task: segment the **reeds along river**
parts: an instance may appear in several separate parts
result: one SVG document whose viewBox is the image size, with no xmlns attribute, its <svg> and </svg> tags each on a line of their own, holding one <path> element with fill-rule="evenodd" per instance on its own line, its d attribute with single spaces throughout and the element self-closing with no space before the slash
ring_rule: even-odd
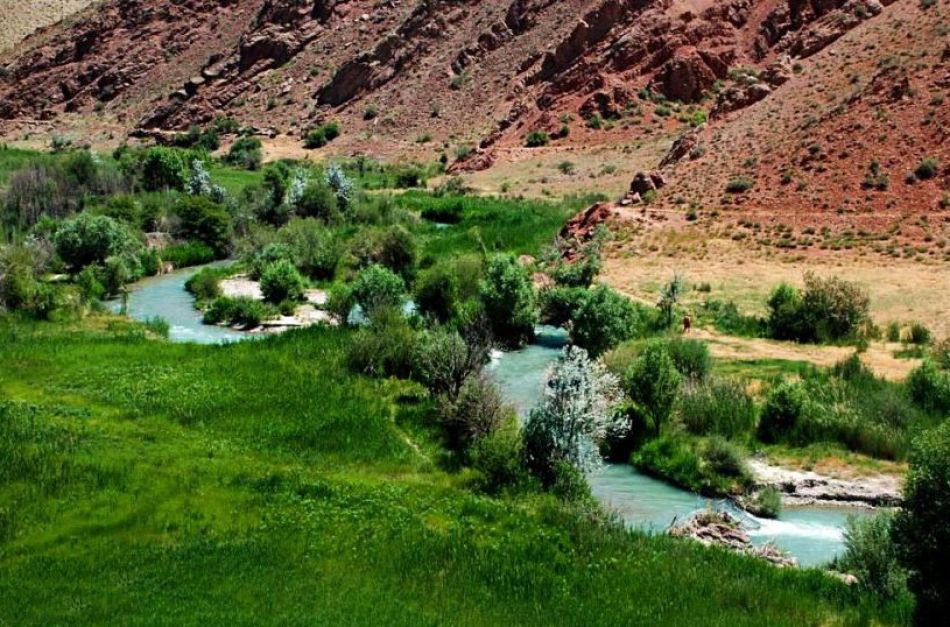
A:
<svg viewBox="0 0 950 627">
<path fill-rule="evenodd" d="M 707 505 L 734 510 L 732 505 L 723 501 L 712 502 L 700 496 L 649 477 L 624 464 L 609 464 L 590 478 L 593 495 L 606 507 L 615 512 L 629 525 L 653 531 L 663 531 L 674 518 L 682 518 Z M 778 520 L 760 519 L 738 511 L 754 544 L 763 544 L 771 541 L 797 558 L 802 566 L 818 565 L 831 560 L 843 547 L 842 531 L 848 515 L 869 515 L 864 511 L 847 508 L 797 507 L 784 509 Z M 184 283 L 201 268 L 192 268 L 163 276 L 148 279 L 133 286 L 126 305 L 128 315 L 140 321 L 159 316 L 169 323 L 171 340 L 176 342 L 219 343 L 247 338 L 247 334 L 220 327 L 203 325 L 201 313 L 194 309 L 192 297 L 184 290 Z M 490 370 L 499 382 L 507 399 L 524 416 L 542 393 L 547 372 L 568 339 L 562 330 L 541 326 L 535 344 L 515 352 L 494 352 Z M 121 304 L 114 303 L 117 311 Z"/>
</svg>

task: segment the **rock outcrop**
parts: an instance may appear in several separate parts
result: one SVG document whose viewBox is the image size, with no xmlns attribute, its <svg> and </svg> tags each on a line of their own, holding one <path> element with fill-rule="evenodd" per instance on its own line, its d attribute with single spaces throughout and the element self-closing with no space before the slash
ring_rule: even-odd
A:
<svg viewBox="0 0 950 627">
<path fill-rule="evenodd" d="M 899 478 L 883 475 L 852 480 L 837 479 L 809 471 L 800 471 L 772 466 L 761 460 L 753 459 L 748 462 L 758 488 L 773 487 L 779 491 L 785 503 L 795 505 L 826 504 L 841 504 L 872 507 L 888 507 L 899 506 L 902 500 Z"/>
<path fill-rule="evenodd" d="M 780 567 L 797 567 L 797 561 L 771 544 L 760 546 L 752 545 L 749 536 L 743 529 L 739 520 L 725 512 L 706 510 L 695 514 L 686 520 L 672 525 L 668 531 L 671 536 L 690 538 L 709 546 L 717 546 L 765 560 Z"/>
</svg>

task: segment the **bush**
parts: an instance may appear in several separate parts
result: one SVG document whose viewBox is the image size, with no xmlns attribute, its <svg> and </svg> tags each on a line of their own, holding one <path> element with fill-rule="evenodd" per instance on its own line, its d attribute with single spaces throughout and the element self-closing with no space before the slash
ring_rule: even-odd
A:
<svg viewBox="0 0 950 627">
<path fill-rule="evenodd" d="M 706 378 L 712 367 L 712 361 L 706 343 L 700 340 L 686 339 L 679 337 L 674 337 L 666 341 L 666 349 L 678 371 L 687 379 L 695 382 L 702 381 Z"/>
<path fill-rule="evenodd" d="M 550 142 L 550 136 L 546 131 L 539 130 L 529 132 L 525 139 L 525 145 L 528 147 L 540 147 L 546 145 Z"/>
<path fill-rule="evenodd" d="M 521 462 L 522 453 L 520 437 L 516 427 L 511 429 L 499 428 L 489 435 L 476 440 L 468 450 L 468 456 L 471 466 L 480 474 L 475 486 L 489 494 L 496 495 L 509 488 L 516 488 L 528 481 Z"/>
<path fill-rule="evenodd" d="M 458 332 L 442 329 L 430 330 L 420 334 L 416 343 L 413 359 L 415 377 L 435 395 L 444 395 L 451 399 L 456 397 L 465 380 L 481 369 L 484 363 L 482 351 L 472 350 Z"/>
<path fill-rule="evenodd" d="M 249 137 L 241 137 L 234 142 L 231 146 L 228 153 L 224 158 L 225 162 L 231 165 L 249 170 L 258 170 L 261 166 L 263 160 L 262 149 L 262 145 L 260 139 Z"/>
<path fill-rule="evenodd" d="M 338 122 L 332 121 L 321 126 L 311 130 L 306 135 L 304 144 L 306 149 L 313 149 L 320 148 L 337 138 L 340 134 Z"/>
<path fill-rule="evenodd" d="M 625 390 L 630 398 L 637 404 L 654 425 L 655 435 L 659 436 L 662 424 L 668 421 L 682 385 L 682 379 L 663 343 L 654 341 L 649 344 L 629 369 L 625 381 Z"/>
<path fill-rule="evenodd" d="M 189 169 L 187 156 L 185 152 L 172 148 L 157 146 L 146 150 L 142 158 L 142 179 L 143 187 L 148 191 L 158 191 L 166 189 L 172 189 L 180 191 L 184 191 L 188 178 Z"/>
<path fill-rule="evenodd" d="M 84 267 L 93 264 L 102 264 L 108 257 L 137 251 L 142 245 L 135 240 L 126 228 L 108 216 L 83 213 L 64 223 L 57 231 L 54 237 L 54 243 L 57 253 L 70 270 L 75 273 Z"/>
<path fill-rule="evenodd" d="M 336 234 L 321 223 L 311 218 L 299 219 L 292 220 L 278 231 L 279 240 L 289 249 L 287 258 L 292 259 L 294 265 L 311 278 L 332 280 L 343 254 L 343 250 Z"/>
<path fill-rule="evenodd" d="M 279 260 L 266 267 L 261 276 L 260 287 L 266 301 L 277 305 L 285 301 L 298 302 L 304 299 L 304 282 L 296 268 L 292 263 L 286 260 Z"/>
<path fill-rule="evenodd" d="M 230 250 L 232 233 L 231 218 L 223 206 L 206 197 L 200 196 L 185 196 L 180 199 L 174 210 L 179 219 L 179 223 L 176 229 L 176 235 L 180 238 L 185 240 L 202 242 L 214 251 L 217 258 L 224 258 Z"/>
<path fill-rule="evenodd" d="M 806 417 L 809 407 L 808 400 L 803 385 L 796 383 L 782 383 L 770 391 L 761 415 L 758 431 L 759 439 L 767 443 L 779 442 L 792 433 L 801 421 Z"/>
<path fill-rule="evenodd" d="M 465 452 L 479 441 L 494 434 L 505 420 L 513 417 L 514 410 L 505 404 L 499 386 L 490 378 L 481 374 L 473 374 L 466 378 L 454 397 L 447 397 L 442 408 L 442 420 L 446 430 L 450 448 L 461 453 Z"/>
<path fill-rule="evenodd" d="M 534 337 L 534 327 L 538 320 L 538 312 L 531 275 L 527 269 L 521 266 L 512 255 L 495 255 L 489 259 L 485 277 L 480 283 L 480 294 L 484 309 L 492 327 L 495 338 L 508 346 L 515 347 L 523 345 Z"/>
<path fill-rule="evenodd" d="M 417 281 L 415 291 L 415 301 L 419 311 L 441 323 L 445 323 L 455 315 L 459 299 L 459 283 L 457 274 L 453 268 L 447 264 L 439 264 L 423 272 Z"/>
<path fill-rule="evenodd" d="M 754 186 L 754 182 L 751 178 L 742 176 L 732 179 L 728 182 L 725 189 L 727 193 L 739 194 L 747 192 Z"/>
<path fill-rule="evenodd" d="M 950 414 L 950 372 L 942 371 L 930 360 L 925 360 L 923 364 L 911 371 L 906 380 L 907 389 L 912 401 L 925 410 L 940 415 Z"/>
<path fill-rule="evenodd" d="M 950 553 L 950 525 L 946 524 L 950 516 L 950 421 L 945 421 L 937 427 L 922 434 L 915 442 L 903 491 L 904 498 L 901 509 L 894 520 L 892 536 L 897 546 L 900 560 L 910 572 L 909 587 L 915 593 L 918 624 L 941 624 L 950 612 L 950 572 L 947 568 L 946 558 Z"/>
<path fill-rule="evenodd" d="M 554 326 L 565 326 L 569 323 L 581 301 L 587 297 L 587 288 L 548 287 L 541 290 L 538 295 L 539 309 L 539 318 L 542 323 Z"/>
<path fill-rule="evenodd" d="M 773 519 L 777 519 L 781 512 L 782 505 L 781 496 L 778 490 L 772 486 L 768 486 L 758 491 L 753 501 L 748 508 L 755 516 Z"/>
<path fill-rule="evenodd" d="M 415 273 L 418 253 L 415 239 L 409 231 L 400 225 L 394 225 L 382 233 L 377 241 L 374 257 L 376 262 L 387 268 L 408 282 L 412 279 Z"/>
<path fill-rule="evenodd" d="M 377 265 L 372 265 L 360 272 L 352 286 L 352 298 L 354 303 L 360 305 L 367 314 L 371 315 L 374 310 L 378 308 L 400 309 L 405 301 L 405 284 L 402 278 L 383 266 Z"/>
<path fill-rule="evenodd" d="M 811 273 L 805 273 L 805 290 L 801 295 L 794 287 L 784 284 L 777 287 L 768 300 L 770 314 L 768 323 L 771 335 L 777 339 L 788 339 L 806 342 L 825 341 L 834 341 L 856 336 L 860 328 L 869 318 L 869 298 L 866 292 L 855 284 L 833 277 L 822 279 Z"/>
<path fill-rule="evenodd" d="M 908 594 L 907 582 L 908 574 L 900 563 L 896 545 L 892 538 L 892 527 L 895 516 L 894 512 L 884 511 L 871 517 L 863 518 L 849 516 L 844 533 L 844 541 L 845 551 L 832 565 L 835 570 L 852 574 L 857 577 L 859 586 L 885 599 L 894 599 Z"/>
<path fill-rule="evenodd" d="M 191 241 L 182 244 L 175 245 L 164 248 L 160 254 L 162 260 L 171 263 L 174 267 L 179 268 L 198 265 L 203 265 L 214 261 L 217 257 L 215 251 L 203 242 Z"/>
<path fill-rule="evenodd" d="M 580 473 L 586 473 L 598 467 L 601 462 L 599 447 L 612 427 L 619 428 L 613 406 L 618 397 L 617 382 L 599 362 L 591 361 L 584 349 L 568 346 L 561 354 L 548 376 L 544 398 L 530 411 L 523 430 L 525 465 L 549 488 L 557 482 L 560 466 L 565 465 Z"/>
<path fill-rule="evenodd" d="M 939 171 L 939 166 L 937 160 L 934 158 L 924 158 L 919 164 L 914 171 L 916 178 L 920 180 L 928 180 L 935 177 Z"/>
<path fill-rule="evenodd" d="M 707 441 L 702 451 L 702 459 L 713 473 L 726 477 L 741 479 L 745 481 L 749 480 L 749 472 L 745 462 L 744 453 L 736 446 L 720 436 L 714 436 Z"/>
<path fill-rule="evenodd" d="M 299 216 L 319 219 L 327 224 L 334 224 L 340 220 L 340 212 L 338 206 L 336 194 L 326 182 L 318 179 L 310 182 L 304 189 L 296 204 L 296 212 Z"/>
<path fill-rule="evenodd" d="M 275 311 L 259 301 L 245 297 L 237 298 L 218 297 L 214 299 L 204 314 L 203 320 L 204 324 L 217 324 L 222 323 L 249 328 L 258 327 L 264 320 L 273 316 Z"/>
<path fill-rule="evenodd" d="M 408 378 L 412 371 L 412 360 L 416 338 L 415 333 L 399 310 L 383 307 L 376 307 L 371 313 L 369 326 L 357 332 L 353 337 L 348 350 L 348 359 L 351 369 L 370 376 L 388 376 Z"/>
<path fill-rule="evenodd" d="M 740 382 L 728 380 L 688 386 L 680 398 L 678 413 L 680 420 L 687 431 L 696 435 L 705 435 L 716 434 L 729 438 L 739 438 L 751 433 L 756 425 L 757 413 L 754 401 Z"/>
<path fill-rule="evenodd" d="M 621 342 L 641 333 L 643 325 L 639 310 L 633 302 L 603 284 L 593 289 L 580 292 L 580 297 L 571 311 L 571 339 L 573 343 L 587 350 L 591 356 L 596 358 Z"/>
<path fill-rule="evenodd" d="M 928 328 L 920 323 L 915 323 L 910 327 L 911 343 L 918 345 L 925 345 L 929 343 L 931 339 L 931 334 Z"/>
<path fill-rule="evenodd" d="M 222 295 L 219 283 L 222 277 L 222 270 L 215 268 L 204 268 L 193 275 L 186 281 L 185 286 L 186 291 L 193 295 L 198 303 L 209 302 Z"/>
</svg>

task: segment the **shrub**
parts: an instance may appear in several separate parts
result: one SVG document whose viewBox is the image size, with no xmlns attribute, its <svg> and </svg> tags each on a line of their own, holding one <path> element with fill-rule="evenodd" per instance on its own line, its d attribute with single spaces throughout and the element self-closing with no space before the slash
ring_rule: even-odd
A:
<svg viewBox="0 0 950 627">
<path fill-rule="evenodd" d="M 706 481 L 702 471 L 700 458 L 684 439 L 666 435 L 652 439 L 645 444 L 631 457 L 631 462 L 641 470 L 697 492 L 709 491 L 704 488 Z"/>
<path fill-rule="evenodd" d="M 294 265 L 307 275 L 316 279 L 331 279 L 335 276 L 337 267 L 343 254 L 343 249 L 336 234 L 313 218 L 292 220 L 278 231 L 278 237 L 283 244 L 288 247 L 289 256 L 285 258 L 292 259 Z"/>
<path fill-rule="evenodd" d="M 214 268 L 204 268 L 192 276 L 185 282 L 185 289 L 194 296 L 199 303 L 209 302 L 222 295 L 219 283 L 222 276 L 221 270 Z"/>
<path fill-rule="evenodd" d="M 548 375 L 544 397 L 530 412 L 523 431 L 525 461 L 528 467 L 546 486 L 552 486 L 557 481 L 559 465 L 564 464 L 581 473 L 589 472 L 601 465 L 599 446 L 612 426 L 616 427 L 613 406 L 617 398 L 617 382 L 600 363 L 591 361 L 584 349 L 571 346 L 565 348 Z"/>
<path fill-rule="evenodd" d="M 925 345 L 929 343 L 931 338 L 931 333 L 927 327 L 920 323 L 913 323 L 910 330 L 911 342 L 918 345 Z"/>
<path fill-rule="evenodd" d="M 892 599 L 908 594 L 907 583 L 908 573 L 900 563 L 896 545 L 892 538 L 892 527 L 895 514 L 889 511 L 884 511 L 871 517 L 861 518 L 849 516 L 844 533 L 845 552 L 833 562 L 833 569 L 855 575 L 858 580 L 858 585 L 885 599 Z"/>
<path fill-rule="evenodd" d="M 167 320 L 159 316 L 151 317 L 145 320 L 143 324 L 145 326 L 146 330 L 154 334 L 167 339 L 169 335 L 170 326 Z"/>
<path fill-rule="evenodd" d="M 642 331 L 642 321 L 639 310 L 633 302 L 603 284 L 596 288 L 580 292 L 580 297 L 571 311 L 571 339 L 573 343 L 587 350 L 592 357 L 596 358 L 619 343 L 636 335 Z"/>
<path fill-rule="evenodd" d="M 756 425 L 757 415 L 755 404 L 741 383 L 728 380 L 688 386 L 680 398 L 678 409 L 679 418 L 687 431 L 696 435 L 705 435 L 716 434 L 729 438 L 741 437 L 752 432 Z"/>
<path fill-rule="evenodd" d="M 376 262 L 387 268 L 407 281 L 411 280 L 415 273 L 418 255 L 416 242 L 414 236 L 401 225 L 394 225 L 383 232 L 378 239 L 374 256 Z"/>
<path fill-rule="evenodd" d="M 482 352 L 471 349 L 458 332 L 442 329 L 423 332 L 419 335 L 413 356 L 414 372 L 417 379 L 421 382 L 435 395 L 444 395 L 451 399 L 457 396 L 464 381 L 480 370 L 484 363 Z"/>
<path fill-rule="evenodd" d="M 770 314 L 768 323 L 771 335 L 776 338 L 810 342 L 838 340 L 855 336 L 863 323 L 869 319 L 869 298 L 866 292 L 855 284 L 833 277 L 823 279 L 809 272 L 805 274 L 805 290 L 801 295 L 794 287 L 784 284 L 777 287 L 768 300 Z"/>
<path fill-rule="evenodd" d="M 892 342 L 899 342 L 901 339 L 901 328 L 899 323 L 892 321 L 887 325 L 886 335 L 887 341 Z"/>
<path fill-rule="evenodd" d="M 399 310 L 386 307 L 377 307 L 372 310 L 369 325 L 356 333 L 352 338 L 348 351 L 348 360 L 351 368 L 358 372 L 372 376 L 389 376 L 405 378 L 409 377 L 412 371 L 412 359 L 416 337 L 415 333 Z"/>
<path fill-rule="evenodd" d="M 772 486 L 767 486 L 757 492 L 753 501 L 749 506 L 750 511 L 755 515 L 761 517 L 775 519 L 780 515 L 782 506 L 781 496 L 778 490 Z"/>
<path fill-rule="evenodd" d="M 427 182 L 425 170 L 417 164 L 406 164 L 395 167 L 394 174 L 394 186 L 398 189 L 421 188 L 426 187 Z"/>
<path fill-rule="evenodd" d="M 630 397 L 653 422 L 655 435 L 659 436 L 662 424 L 668 421 L 682 385 L 682 379 L 663 343 L 654 341 L 649 344 L 628 371 L 625 381 L 625 390 Z"/>
<path fill-rule="evenodd" d="M 770 391 L 761 415 L 758 431 L 758 438 L 767 444 L 781 441 L 794 430 L 801 420 L 806 417 L 808 409 L 808 400 L 803 385 L 796 383 L 782 383 Z"/>
<path fill-rule="evenodd" d="M 176 149 L 158 146 L 146 150 L 142 159 L 142 179 L 143 187 L 148 191 L 159 191 L 165 189 L 184 190 L 188 180 L 189 167 L 186 153 Z"/>
<path fill-rule="evenodd" d="M 332 225 L 340 220 L 340 213 L 335 191 L 324 181 L 317 179 L 309 182 L 303 190 L 300 196 L 296 201 L 295 209 L 298 216 L 315 218 Z"/>
<path fill-rule="evenodd" d="M 731 179 L 726 186 L 726 192 L 736 194 L 744 193 L 750 190 L 754 185 L 754 181 L 750 178 L 744 176 Z"/>
<path fill-rule="evenodd" d="M 214 299 L 204 314 L 203 321 L 207 324 L 217 324 L 222 323 L 249 328 L 257 327 L 266 319 L 272 316 L 274 311 L 261 302 L 253 299 L 244 297 L 236 298 L 219 297 Z"/>
<path fill-rule="evenodd" d="M 950 516 L 950 421 L 945 421 L 937 427 L 922 434 L 915 442 L 904 487 L 902 508 L 894 519 L 892 536 L 898 548 L 898 554 L 902 563 L 910 572 L 909 587 L 915 593 L 918 624 L 941 624 L 950 611 L 950 572 L 947 568 L 946 556 L 950 554 L 950 525 L 946 524 Z"/>
<path fill-rule="evenodd" d="M 286 260 L 279 260 L 266 267 L 261 276 L 260 287 L 266 301 L 277 305 L 285 301 L 298 302 L 303 300 L 304 290 L 304 282 L 296 268 L 292 263 Z"/>
<path fill-rule="evenodd" d="M 722 476 L 747 480 L 749 476 L 749 472 L 746 466 L 744 454 L 738 447 L 720 436 L 715 436 L 708 439 L 702 451 L 702 458 L 712 472 Z"/>
<path fill-rule="evenodd" d="M 936 365 L 943 370 L 950 370 L 950 336 L 934 344 L 931 350 L 933 359 Z"/>
<path fill-rule="evenodd" d="M 923 364 L 911 371 L 906 380 L 907 390 L 912 400 L 919 406 L 925 410 L 933 413 L 945 415 L 950 413 L 950 372 L 942 371 L 930 360 L 925 360 Z"/>
<path fill-rule="evenodd" d="M 935 177 L 939 171 L 939 166 L 937 160 L 934 158 L 924 158 L 919 164 L 914 171 L 916 178 L 920 180 L 928 180 Z"/>
<path fill-rule="evenodd" d="M 206 264 L 215 260 L 218 256 L 213 249 L 203 242 L 191 241 L 185 243 L 167 247 L 162 250 L 160 254 L 162 260 L 170 263 L 177 268 Z"/>
<path fill-rule="evenodd" d="M 83 213 L 64 223 L 57 231 L 54 237 L 56 252 L 71 271 L 76 272 L 88 265 L 103 263 L 108 257 L 135 251 L 141 246 L 122 225 L 107 216 Z"/>
<path fill-rule="evenodd" d="M 304 146 L 308 149 L 314 149 L 322 147 L 337 138 L 340 134 L 340 129 L 338 123 L 334 121 L 331 121 L 308 132 L 305 138 Z"/>
<path fill-rule="evenodd" d="M 587 288 L 559 287 L 546 287 L 538 293 L 539 311 L 539 318 L 542 323 L 554 326 L 565 326 L 570 322 L 578 305 L 587 297 Z"/>
<path fill-rule="evenodd" d="M 227 155 L 224 157 L 224 161 L 229 164 L 249 170 L 258 170 L 261 166 L 263 160 L 262 149 L 262 145 L 260 139 L 249 137 L 241 137 L 232 144 Z"/>
<path fill-rule="evenodd" d="M 489 494 L 498 494 L 509 488 L 516 488 L 528 481 L 521 463 L 522 452 L 521 441 L 517 428 L 506 429 L 502 427 L 497 429 L 491 434 L 476 440 L 468 450 L 468 456 L 471 466 L 480 474 L 475 486 Z"/>
<path fill-rule="evenodd" d="M 678 371 L 687 379 L 691 381 L 701 381 L 706 378 L 712 367 L 712 362 L 707 345 L 704 341 L 674 337 L 666 341 L 666 349 Z"/>
<path fill-rule="evenodd" d="M 513 409 L 505 404 L 499 387 L 492 379 L 484 375 L 471 373 L 459 387 L 457 395 L 448 397 L 442 407 L 442 420 L 446 430 L 450 446 L 453 450 L 463 453 L 480 440 L 489 437 L 498 430 L 505 420 L 513 415 Z"/>
<path fill-rule="evenodd" d="M 459 298 L 459 283 L 457 274 L 453 268 L 446 264 L 439 264 L 422 273 L 416 283 L 415 294 L 415 302 L 420 312 L 431 317 L 440 323 L 445 323 L 455 315 Z"/>
<path fill-rule="evenodd" d="M 512 255 L 495 255 L 488 260 L 485 277 L 480 283 L 480 294 L 483 305 L 496 339 L 510 346 L 520 346 L 534 337 L 534 326 L 538 320 L 538 311 L 530 273 Z"/>
<path fill-rule="evenodd" d="M 232 233 L 231 218 L 223 206 L 206 197 L 200 196 L 187 196 L 181 198 L 173 210 L 180 220 L 175 233 L 180 239 L 199 241 L 210 247 L 218 258 L 226 256 L 230 248 Z"/>
<path fill-rule="evenodd" d="M 377 265 L 372 265 L 360 272 L 352 286 L 352 294 L 353 302 L 360 305 L 367 314 L 371 315 L 376 308 L 385 308 L 400 309 L 405 301 L 405 284 L 402 278 L 383 266 Z"/>
<path fill-rule="evenodd" d="M 550 136 L 546 131 L 539 130 L 529 132 L 525 139 L 525 145 L 528 147 L 540 147 L 546 145 L 550 142 Z"/>
</svg>

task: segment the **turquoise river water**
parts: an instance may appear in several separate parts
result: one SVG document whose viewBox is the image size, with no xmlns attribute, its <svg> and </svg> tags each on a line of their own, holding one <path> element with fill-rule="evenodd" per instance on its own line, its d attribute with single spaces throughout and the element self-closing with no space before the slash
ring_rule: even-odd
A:
<svg viewBox="0 0 950 627">
<path fill-rule="evenodd" d="M 650 477 L 625 464 L 608 464 L 590 478 L 593 494 L 604 506 L 618 515 L 631 526 L 653 531 L 663 531 L 674 518 L 681 518 L 709 505 L 728 509 L 741 517 L 753 543 L 760 544 L 771 541 L 797 558 L 801 566 L 813 566 L 829 561 L 842 549 L 842 529 L 848 515 L 868 515 L 863 511 L 846 508 L 810 507 L 785 508 L 778 520 L 760 519 L 741 512 L 726 502 L 709 500 Z M 193 268 L 145 280 L 133 286 L 126 303 L 126 314 L 141 321 L 160 315 L 170 324 L 169 338 L 174 342 L 219 343 L 241 340 L 250 336 L 242 332 L 202 324 L 201 315 L 194 308 L 192 298 L 184 289 L 184 282 L 199 269 Z M 562 330 L 541 326 L 535 343 L 520 351 L 494 354 L 489 368 L 500 384 L 507 399 L 524 415 L 541 396 L 547 371 L 567 341 L 566 334 Z M 118 310 L 120 306 L 113 302 L 113 309 Z"/>
</svg>

